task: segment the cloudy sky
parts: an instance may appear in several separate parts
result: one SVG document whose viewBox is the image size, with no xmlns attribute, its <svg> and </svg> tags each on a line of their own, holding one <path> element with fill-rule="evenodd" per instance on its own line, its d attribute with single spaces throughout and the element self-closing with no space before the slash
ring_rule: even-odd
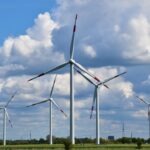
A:
<svg viewBox="0 0 150 150">
<path fill-rule="evenodd" d="M 7 139 L 28 139 L 31 130 L 32 138 L 45 138 L 48 133 L 49 115 L 49 107 L 48 103 L 42 104 L 36 107 L 29 108 L 25 108 L 25 106 L 42 100 L 48 98 L 55 74 L 45 76 L 28 83 L 27 80 L 35 75 L 61 64 L 69 59 L 69 50 L 75 14 L 78 13 L 77 28 L 74 49 L 74 56 L 75 60 L 84 66 L 102 80 L 106 79 L 124 71 L 128 72 L 127 74 L 106 84 L 111 88 L 109 90 L 103 87 L 100 88 L 100 119 L 101 137 L 106 137 L 111 134 L 117 137 L 122 137 L 122 124 L 124 121 L 125 127 L 125 135 L 130 136 L 132 131 L 133 136 L 148 138 L 147 106 L 135 98 L 135 94 L 150 102 L 150 47 L 150 4 L 149 0 L 114 0 L 112 4 L 109 0 L 71 0 L 37 0 L 39 1 L 29 0 L 24 1 L 16 0 L 12 1 L 6 0 L 0 2 L 0 82 L 0 105 L 5 105 L 13 93 L 17 90 L 18 93 L 8 107 L 8 112 L 13 124 L 13 129 L 7 123 Z M 75 73 L 75 137 L 95 137 L 95 113 L 92 120 L 89 119 L 94 87 L 85 80 L 79 74 Z M 60 71 L 54 73 L 58 73 L 56 84 L 54 89 L 53 98 L 69 116 L 69 67 Z M 56 136 L 65 137 L 69 135 L 69 118 L 66 118 L 53 106 L 53 134 Z M 0 113 L 0 139 L 2 136 L 2 110 Z"/>
</svg>

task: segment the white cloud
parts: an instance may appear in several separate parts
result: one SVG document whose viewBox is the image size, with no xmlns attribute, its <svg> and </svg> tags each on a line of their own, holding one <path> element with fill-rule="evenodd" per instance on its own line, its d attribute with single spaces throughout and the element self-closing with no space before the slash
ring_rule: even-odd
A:
<svg viewBox="0 0 150 150">
<path fill-rule="evenodd" d="M 9 65 L 1 66 L 0 67 L 0 76 L 3 77 L 8 73 L 6 72 L 13 71 L 15 72 L 19 70 L 24 70 L 25 69 L 22 65 L 16 64 L 7 64 Z"/>
<path fill-rule="evenodd" d="M 133 113 L 133 117 L 140 118 L 144 118 L 142 117 L 147 118 L 147 111 L 145 110 L 140 110 L 138 111 L 137 111 Z"/>
<path fill-rule="evenodd" d="M 107 65 L 111 65 L 114 63 L 115 65 L 126 64 L 141 64 L 150 63 L 149 59 L 150 55 L 150 47 L 149 43 L 150 39 L 149 34 L 150 27 L 149 8 L 150 4 L 148 0 L 144 0 L 144 2 L 132 0 L 133 1 L 125 0 L 121 1 L 115 0 L 111 6 L 109 1 L 102 0 L 100 1 L 96 0 L 94 3 L 90 0 L 80 1 L 76 1 L 62 0 L 58 2 L 60 4 L 58 8 L 54 11 L 54 15 L 60 24 L 67 26 L 72 26 L 73 18 L 77 12 L 79 16 L 77 23 L 77 35 L 78 39 L 75 46 L 77 48 L 81 61 L 85 63 L 86 57 L 97 58 L 94 63 L 95 66 L 99 66 L 102 64 Z M 80 54 L 84 54 L 81 52 L 85 52 L 85 56 Z M 67 31 L 63 31 L 63 33 L 68 33 Z M 65 51 L 66 46 L 63 50 Z M 84 19 L 84 22 L 81 20 Z M 101 59 L 101 63 L 99 62 Z M 90 63 L 87 64 L 90 65 Z"/>
<path fill-rule="evenodd" d="M 49 13 L 47 12 L 43 14 L 39 14 L 38 18 L 36 19 L 35 20 L 35 25 L 32 27 L 28 29 L 27 28 L 27 33 L 30 37 L 39 41 L 43 41 L 44 42 L 45 40 L 45 47 L 47 44 L 48 48 L 50 46 L 52 46 L 52 36 L 51 32 L 52 33 L 54 29 L 58 29 L 59 27 L 59 26 L 56 22 L 55 23 L 52 19 Z"/>
<path fill-rule="evenodd" d="M 43 14 L 39 14 L 37 18 L 35 19 L 35 23 L 32 28 L 28 28 L 25 35 L 21 35 L 17 37 L 8 37 L 4 42 L 3 46 L 1 46 L 0 51 L 1 57 L 2 59 L 1 64 L 3 64 L 3 67 L 14 64 L 15 65 L 22 66 L 21 71 L 26 70 L 30 71 L 31 69 L 34 73 L 34 70 L 40 70 L 36 68 L 41 68 L 41 66 L 42 66 L 46 67 L 54 64 L 55 63 L 57 64 L 64 61 L 64 55 L 52 49 L 53 45 L 52 39 L 53 35 L 52 36 L 53 31 L 58 29 L 59 25 L 55 22 L 52 19 L 49 13 L 47 12 Z M 7 70 L 7 72 L 11 72 L 11 70 Z"/>
<path fill-rule="evenodd" d="M 127 98 L 132 97 L 134 93 L 133 88 L 133 84 L 130 82 L 125 80 L 123 76 L 124 76 L 124 75 L 112 80 L 105 84 L 109 86 L 110 86 L 111 90 L 111 91 L 116 92 L 120 92 L 117 94 L 121 93 L 121 95 L 123 95 Z M 97 75 L 97 77 L 99 77 L 101 81 L 103 81 L 108 78 L 110 78 L 116 75 L 123 72 L 126 69 L 121 67 L 118 69 L 117 69 L 114 67 L 100 67 L 102 68 L 92 69 L 91 68 L 91 72 L 93 69 L 93 73 Z M 107 91 L 103 88 L 101 88 L 102 92 L 104 93 L 109 92 L 107 89 Z M 121 69 L 121 72 L 120 71 Z"/>
<path fill-rule="evenodd" d="M 121 91 L 126 98 L 128 98 L 132 96 L 133 96 L 133 84 L 129 82 L 125 82 L 121 83 L 115 84 L 116 85 L 112 87 L 116 88 Z"/>
<path fill-rule="evenodd" d="M 126 47 L 126 51 L 123 52 L 124 57 L 132 60 L 133 61 L 138 61 L 142 63 L 149 63 L 150 57 L 150 34 L 149 36 L 150 30 L 150 22 L 147 17 L 143 15 L 140 15 L 136 17 L 131 19 L 128 24 L 128 31 L 125 33 L 123 34 L 127 35 L 123 37 L 123 40 L 127 42 L 126 44 L 129 44 Z"/>
<path fill-rule="evenodd" d="M 85 53 L 87 55 L 92 58 L 96 57 L 96 53 L 93 47 L 89 45 L 85 45 L 83 48 L 83 50 Z"/>
</svg>

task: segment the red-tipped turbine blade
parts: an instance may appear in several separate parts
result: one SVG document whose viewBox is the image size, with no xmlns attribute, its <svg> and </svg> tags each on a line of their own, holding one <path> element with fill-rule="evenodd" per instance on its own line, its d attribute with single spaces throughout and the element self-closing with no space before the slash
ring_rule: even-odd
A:
<svg viewBox="0 0 150 150">
<path fill-rule="evenodd" d="M 80 71 L 79 70 L 75 68 L 76 71 L 82 76 L 89 82 L 95 86 L 96 86 L 96 84 L 86 76 Z"/>
<path fill-rule="evenodd" d="M 51 73 L 66 66 L 68 63 L 69 65 L 69 62 L 65 62 L 67 63 L 64 63 L 56 67 L 55 67 L 52 69 L 44 73 L 42 73 L 28 80 L 29 81 L 33 80 L 40 77 L 49 73 Z"/>
<path fill-rule="evenodd" d="M 74 61 L 71 62 L 79 69 L 90 76 L 97 81 L 100 82 L 100 81 L 96 76 L 91 73 L 80 64 Z"/>
<path fill-rule="evenodd" d="M 51 98 L 52 99 L 50 99 L 53 104 L 55 105 L 58 110 L 60 110 L 60 112 L 62 112 L 65 116 L 66 118 L 67 116 L 68 115 L 64 113 L 64 112 L 58 104 Z"/>
<path fill-rule="evenodd" d="M 102 85 L 104 86 L 108 89 L 111 89 L 105 84 Z"/>
<path fill-rule="evenodd" d="M 13 95 L 12 95 L 10 99 L 5 106 L 6 108 L 9 104 L 13 99 L 17 93 L 17 91 L 15 91 Z"/>
<path fill-rule="evenodd" d="M 73 57 L 74 51 L 74 41 L 75 37 L 76 25 L 77 19 L 77 15 L 76 15 L 74 24 L 73 29 L 72 37 L 70 47 L 70 59 L 74 58 Z"/>
<path fill-rule="evenodd" d="M 95 88 L 93 98 L 92 106 L 91 109 L 90 120 L 92 118 L 93 110 L 94 110 L 94 106 L 96 99 L 96 94 L 97 90 L 96 92 L 96 86 Z"/>
<path fill-rule="evenodd" d="M 25 107 L 29 107 L 34 106 L 39 104 L 44 103 L 50 100 L 51 99 L 48 99 L 35 103 L 32 104 Z"/>
<path fill-rule="evenodd" d="M 80 64 L 78 63 L 73 60 L 72 63 L 79 69 L 85 73 L 90 76 L 98 82 L 100 83 L 98 84 L 102 84 L 107 88 L 109 88 L 107 85 L 100 81 L 100 79 L 91 73 Z"/>
<path fill-rule="evenodd" d="M 111 77 L 107 79 L 102 82 L 101 82 L 97 85 L 103 84 L 103 85 L 109 81 L 114 79 L 128 72 L 124 72 L 122 73 L 121 73 L 112 77 Z"/>
<path fill-rule="evenodd" d="M 11 126 L 12 127 L 13 127 L 12 123 L 9 117 L 7 110 L 5 110 L 6 115 L 9 122 Z"/>
<path fill-rule="evenodd" d="M 53 82 L 52 88 L 50 94 L 50 99 L 51 97 L 53 92 L 54 86 L 56 81 L 57 75 L 56 75 Z"/>
<path fill-rule="evenodd" d="M 149 103 L 143 99 L 138 96 L 135 97 L 137 98 L 143 102 L 147 105 L 149 105 Z"/>
<path fill-rule="evenodd" d="M 28 80 L 29 81 L 31 81 L 42 76 L 46 74 L 47 73 L 42 73 Z"/>
<path fill-rule="evenodd" d="M 66 116 L 64 117 L 68 117 L 67 114 L 66 115 L 62 109 L 59 110 Z"/>
<path fill-rule="evenodd" d="M 92 119 L 93 109 L 94 111 L 94 106 L 92 106 L 91 110 L 90 119 Z"/>
</svg>

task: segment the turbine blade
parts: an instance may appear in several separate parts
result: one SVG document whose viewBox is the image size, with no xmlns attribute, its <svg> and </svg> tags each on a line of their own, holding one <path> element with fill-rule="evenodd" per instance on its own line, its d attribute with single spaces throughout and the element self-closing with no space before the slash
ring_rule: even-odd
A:
<svg viewBox="0 0 150 150">
<path fill-rule="evenodd" d="M 101 84 L 105 85 L 105 83 L 120 76 L 125 74 L 126 73 L 128 72 L 124 72 L 122 73 L 121 73 L 112 77 L 107 79 L 102 82 L 101 82 L 97 85 L 101 85 Z"/>
<path fill-rule="evenodd" d="M 78 68 L 93 78 L 97 81 L 100 82 L 100 79 L 99 79 L 94 75 L 91 73 L 80 64 L 74 61 L 71 62 Z"/>
<path fill-rule="evenodd" d="M 96 99 L 96 86 L 95 88 L 93 98 L 93 100 L 91 110 L 90 119 L 91 119 L 93 114 L 94 106 Z"/>
<path fill-rule="evenodd" d="M 65 115 L 65 117 L 69 117 L 67 115 L 56 102 L 51 98 L 52 99 L 50 99 L 53 104 L 54 104 L 59 111 Z"/>
<path fill-rule="evenodd" d="M 40 77 L 52 72 L 53 72 L 64 67 L 68 64 L 69 64 L 69 62 L 65 62 L 67 63 L 64 63 L 56 67 L 55 67 L 52 69 L 46 72 L 40 74 L 28 80 L 29 81 L 33 80 Z"/>
<path fill-rule="evenodd" d="M 50 96 L 51 98 L 53 91 L 56 80 L 57 76 L 56 74 L 54 81 L 53 80 L 53 84 L 50 94 Z"/>
<path fill-rule="evenodd" d="M 108 89 L 110 89 L 108 85 L 107 87 L 107 85 L 103 83 L 103 87 L 104 86 Z"/>
<path fill-rule="evenodd" d="M 143 102 L 147 105 L 149 105 L 149 103 L 143 99 L 136 95 L 136 99 L 137 98 Z"/>
<path fill-rule="evenodd" d="M 96 84 L 85 75 L 80 71 L 79 70 L 75 68 L 76 71 L 82 76 L 89 82 L 95 86 Z"/>
<path fill-rule="evenodd" d="M 82 70 L 82 71 L 90 76 L 95 80 L 101 83 L 102 84 L 104 84 L 102 85 L 109 89 L 109 87 L 105 84 L 100 81 L 100 79 L 91 73 L 81 65 L 78 63 L 74 61 L 71 62 L 75 64 L 74 65 L 79 69 Z"/>
<path fill-rule="evenodd" d="M 7 110 L 5 108 L 5 112 L 8 120 L 11 126 L 12 127 L 13 127 L 12 123 L 9 117 Z"/>
<path fill-rule="evenodd" d="M 39 104 L 44 103 L 50 100 L 51 99 L 48 99 L 35 103 L 32 104 L 25 107 L 29 107 L 34 106 Z"/>
<path fill-rule="evenodd" d="M 95 80 L 103 84 L 103 86 L 104 86 L 108 89 L 110 88 L 105 84 L 100 81 L 100 79 L 91 73 L 81 65 L 78 63 L 74 61 L 71 62 L 75 64 L 74 65 L 79 69 L 82 70 L 82 71 L 90 76 Z"/>
<path fill-rule="evenodd" d="M 76 29 L 76 23 L 77 19 L 77 15 L 76 13 L 75 20 L 73 30 L 71 42 L 70 47 L 70 59 L 74 58 L 73 57 L 74 51 L 74 41 Z"/>
<path fill-rule="evenodd" d="M 17 92 L 16 90 L 12 96 L 11 97 L 10 99 L 6 104 L 5 106 L 6 108 L 13 99 L 17 93 Z"/>
</svg>

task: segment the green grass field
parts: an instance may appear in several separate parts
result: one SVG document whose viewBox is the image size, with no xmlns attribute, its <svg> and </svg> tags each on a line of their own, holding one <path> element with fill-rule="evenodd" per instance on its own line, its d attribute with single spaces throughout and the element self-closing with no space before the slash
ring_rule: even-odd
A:
<svg viewBox="0 0 150 150">
<path fill-rule="evenodd" d="M 134 150 L 136 149 L 136 145 L 134 144 L 122 144 L 102 145 L 98 146 L 93 144 L 94 145 L 90 144 L 86 144 L 82 145 L 74 145 L 72 149 L 73 150 Z M 2 146 L 0 146 L 0 150 L 51 150 L 49 149 L 58 150 L 64 150 L 64 145 L 59 144 L 51 145 L 52 146 L 48 145 L 42 145 L 39 144 L 35 145 L 8 145 L 4 147 Z M 144 145 L 142 145 L 142 150 L 150 150 L 150 145 L 146 144 Z"/>
</svg>

